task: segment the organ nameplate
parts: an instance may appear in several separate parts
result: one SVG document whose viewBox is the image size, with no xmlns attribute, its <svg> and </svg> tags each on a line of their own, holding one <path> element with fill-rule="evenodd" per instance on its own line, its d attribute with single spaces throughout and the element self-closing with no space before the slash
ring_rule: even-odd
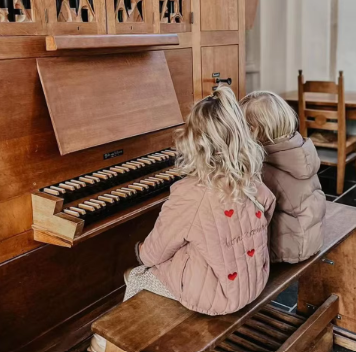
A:
<svg viewBox="0 0 356 352">
<path fill-rule="evenodd" d="M 123 155 L 123 149 L 119 149 L 121 150 L 118 150 L 106 153 L 103 155 L 103 159 L 105 160 L 116 157 Z"/>
</svg>

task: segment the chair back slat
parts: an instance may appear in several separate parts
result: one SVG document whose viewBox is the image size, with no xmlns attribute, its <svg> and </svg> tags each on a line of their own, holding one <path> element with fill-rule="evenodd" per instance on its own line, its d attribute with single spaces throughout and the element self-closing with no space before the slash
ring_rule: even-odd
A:
<svg viewBox="0 0 356 352">
<path fill-rule="evenodd" d="M 305 115 L 307 118 L 310 117 L 316 118 L 321 117 L 323 117 L 328 120 L 338 120 L 338 111 L 323 110 L 311 109 L 305 109 Z"/>
<path fill-rule="evenodd" d="M 304 85 L 304 93 L 310 92 L 311 93 L 321 93 L 338 94 L 338 86 L 335 82 L 315 81 L 307 81 Z"/>
<path fill-rule="evenodd" d="M 318 121 L 313 121 L 307 120 L 306 123 L 307 128 L 314 129 L 323 130 L 334 131 L 338 131 L 338 125 L 337 123 L 329 122 L 325 122 L 322 124 L 318 123 Z"/>
</svg>

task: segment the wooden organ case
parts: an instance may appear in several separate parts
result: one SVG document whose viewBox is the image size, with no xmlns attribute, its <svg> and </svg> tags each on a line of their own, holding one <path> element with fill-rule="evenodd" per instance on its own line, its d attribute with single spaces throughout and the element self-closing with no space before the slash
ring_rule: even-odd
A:
<svg viewBox="0 0 356 352">
<path fill-rule="evenodd" d="M 238 97 L 244 96 L 244 82 L 245 0 L 0 0 L 0 296 L 0 352 L 19 351 L 81 351 L 89 339 L 91 321 L 122 301 L 124 289 L 123 273 L 128 267 L 136 265 L 133 248 L 136 242 L 145 238 L 152 228 L 162 205 L 169 193 L 169 186 L 178 179 L 174 166 L 175 153 L 172 149 L 172 133 L 184 120 L 194 102 L 209 94 L 220 81 L 228 81 Z"/>
</svg>

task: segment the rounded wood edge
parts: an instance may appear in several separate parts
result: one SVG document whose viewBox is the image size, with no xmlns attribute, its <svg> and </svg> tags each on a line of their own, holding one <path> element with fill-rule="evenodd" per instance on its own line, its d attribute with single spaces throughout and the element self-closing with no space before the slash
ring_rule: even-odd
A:
<svg viewBox="0 0 356 352">
<path fill-rule="evenodd" d="M 52 36 L 48 36 L 44 39 L 46 39 L 46 50 L 49 51 L 55 51 L 57 50 L 57 46 L 55 40 L 56 39 Z"/>
</svg>

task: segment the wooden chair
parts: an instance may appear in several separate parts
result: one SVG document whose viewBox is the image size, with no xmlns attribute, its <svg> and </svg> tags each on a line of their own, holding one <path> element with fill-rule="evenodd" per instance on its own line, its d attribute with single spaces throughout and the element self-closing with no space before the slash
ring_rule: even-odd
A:
<svg viewBox="0 0 356 352">
<path fill-rule="evenodd" d="M 304 84 L 304 78 L 301 70 L 299 70 L 298 85 L 300 132 L 304 138 L 308 136 L 308 129 L 312 129 L 328 131 L 331 135 L 335 133 L 335 140 L 327 141 L 321 141 L 311 137 L 315 145 L 318 149 L 318 153 L 322 164 L 332 166 L 337 166 L 337 194 L 342 194 L 344 188 L 345 168 L 347 164 L 356 160 L 356 136 L 351 136 L 347 137 L 346 126 L 345 108 L 344 81 L 343 72 L 339 71 L 338 85 L 334 82 L 316 81 L 308 81 Z M 305 95 L 307 92 L 333 94 L 338 94 L 338 105 L 336 111 L 327 110 L 311 109 L 307 108 L 306 104 Z"/>
<path fill-rule="evenodd" d="M 226 352 L 244 352 L 248 351 L 265 352 L 331 352 L 333 343 L 333 319 L 341 314 L 340 327 L 346 321 L 348 330 L 354 331 L 353 325 L 349 323 L 347 315 L 353 319 L 354 311 L 348 307 L 354 299 L 355 284 L 352 278 L 356 265 L 345 270 L 343 259 L 352 256 L 356 234 L 355 223 L 356 209 L 339 204 L 327 202 L 327 209 L 323 233 L 324 243 L 320 252 L 308 260 L 294 265 L 283 263 L 273 264 L 268 282 L 263 292 L 255 301 L 236 313 L 224 316 L 208 316 L 190 311 L 175 301 L 144 291 L 104 315 L 92 325 L 92 331 L 108 340 L 107 352 L 194 352 L 203 351 Z M 309 277 L 318 263 L 322 266 L 314 273 L 325 279 L 325 283 L 314 278 L 312 285 L 309 279 L 299 286 L 299 294 L 302 293 L 298 307 L 305 316 L 284 312 L 271 305 L 270 301 L 287 287 L 300 278 Z M 339 344 L 343 346 L 356 346 L 356 335 L 341 328 L 337 330 Z M 340 279 L 335 281 L 333 274 L 334 270 L 343 270 L 343 274 L 337 274 Z M 324 256 L 328 254 L 333 255 L 333 265 Z M 345 249 L 339 250 L 345 243 Z"/>
</svg>

